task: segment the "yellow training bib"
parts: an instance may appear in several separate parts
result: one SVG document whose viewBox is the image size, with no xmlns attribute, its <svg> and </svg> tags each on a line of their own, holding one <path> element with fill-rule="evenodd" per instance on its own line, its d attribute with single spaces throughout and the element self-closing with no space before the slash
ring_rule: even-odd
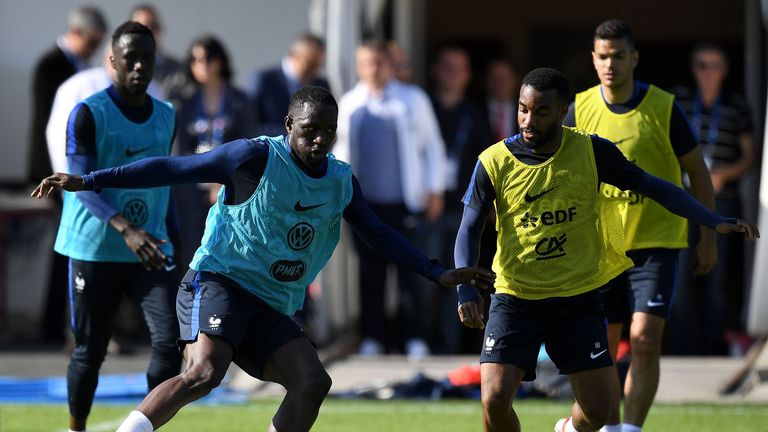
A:
<svg viewBox="0 0 768 432">
<path fill-rule="evenodd" d="M 641 103 L 632 111 L 622 114 L 613 113 L 606 105 L 598 85 L 576 95 L 575 110 L 577 128 L 613 141 L 627 158 L 647 172 L 682 187 L 680 166 L 669 139 L 671 113 L 675 96 L 651 85 Z M 651 199 L 632 191 L 622 191 L 612 186 L 603 184 L 601 190 L 606 197 L 628 197 L 629 203 L 621 209 L 625 231 L 626 250 L 653 248 L 687 248 L 687 220 L 673 214 Z"/>
<path fill-rule="evenodd" d="M 561 146 L 553 157 L 540 165 L 528 165 L 516 159 L 502 141 L 485 150 L 479 157 L 494 187 L 496 198 L 498 241 L 492 270 L 497 274 L 496 291 L 535 300 L 553 297 L 565 297 L 577 295 L 599 287 L 631 266 L 631 262 L 624 254 L 623 231 L 616 201 L 603 197 L 598 191 L 598 183 L 591 138 L 588 134 L 564 126 Z"/>
</svg>

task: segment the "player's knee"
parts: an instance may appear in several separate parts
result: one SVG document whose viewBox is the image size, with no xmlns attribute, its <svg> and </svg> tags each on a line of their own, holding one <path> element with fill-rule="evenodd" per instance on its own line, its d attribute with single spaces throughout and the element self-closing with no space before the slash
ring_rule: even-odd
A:
<svg viewBox="0 0 768 432">
<path fill-rule="evenodd" d="M 297 391 L 301 396 L 302 398 L 316 402 L 322 402 L 330 390 L 332 383 L 331 378 L 325 370 L 321 370 L 314 373 L 309 374 L 302 379 Z"/>
<path fill-rule="evenodd" d="M 211 361 L 202 361 L 186 370 L 183 375 L 185 383 L 191 388 L 204 395 L 210 392 L 220 384 L 226 373 L 226 368 L 222 368 L 216 367 Z"/>
<path fill-rule="evenodd" d="M 509 395 L 504 392 L 493 390 L 483 391 L 481 396 L 483 409 L 486 415 L 492 417 L 496 415 L 505 415 L 509 410 L 511 402 L 511 395 Z"/>
<path fill-rule="evenodd" d="M 661 338 L 651 334 L 643 333 L 631 334 L 631 348 L 633 357 L 647 358 L 652 357 L 656 357 L 660 355 L 661 347 Z"/>
<path fill-rule="evenodd" d="M 94 367 L 99 368 L 106 356 L 106 346 L 104 346 L 102 350 L 101 347 L 90 347 L 83 345 L 77 345 L 73 351 L 71 357 L 71 363 L 81 368 L 89 368 Z"/>
</svg>

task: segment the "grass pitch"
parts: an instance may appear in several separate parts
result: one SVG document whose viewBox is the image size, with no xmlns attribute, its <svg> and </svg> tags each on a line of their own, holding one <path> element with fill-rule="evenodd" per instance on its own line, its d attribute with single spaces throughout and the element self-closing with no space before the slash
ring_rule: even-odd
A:
<svg viewBox="0 0 768 432">
<path fill-rule="evenodd" d="M 481 430 L 481 414 L 479 401 L 441 401 L 437 402 L 333 400 L 327 400 L 312 431 L 325 432 L 395 431 L 444 432 Z M 712 405 L 687 404 L 683 405 L 654 405 L 644 429 L 653 432 L 737 432 L 768 432 L 768 405 Z M 279 403 L 277 400 L 258 400 L 245 405 L 212 406 L 194 405 L 186 407 L 167 425 L 162 428 L 161 432 L 230 431 L 264 431 Z M 0 405 L 0 432 L 66 432 L 68 417 L 66 405 Z M 570 407 L 569 403 L 523 400 L 515 403 L 524 431 L 551 431 L 557 419 L 568 414 Z M 114 431 L 133 406 L 121 405 L 96 405 L 89 420 L 89 432 Z"/>
</svg>

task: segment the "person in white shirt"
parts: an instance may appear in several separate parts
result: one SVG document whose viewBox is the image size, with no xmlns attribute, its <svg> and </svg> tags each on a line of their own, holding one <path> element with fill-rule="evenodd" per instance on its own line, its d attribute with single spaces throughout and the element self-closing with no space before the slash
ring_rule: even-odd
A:
<svg viewBox="0 0 768 432">
<path fill-rule="evenodd" d="M 383 221 L 397 229 L 412 241 L 417 241 L 422 221 L 432 223 L 442 215 L 445 184 L 446 155 L 445 148 L 429 98 L 419 87 L 397 81 L 385 45 L 380 43 L 366 43 L 358 48 L 356 55 L 359 83 L 340 99 L 337 141 L 334 153 L 339 159 L 350 162 L 371 206 Z M 385 291 L 388 262 L 382 259 L 358 239 L 357 244 L 360 266 L 361 329 L 363 340 L 359 352 L 364 355 L 375 355 L 384 352 L 387 339 L 387 318 L 385 310 Z M 429 348 L 424 339 L 426 326 L 420 282 L 404 272 L 398 272 L 398 283 L 401 295 L 402 325 L 406 353 L 414 359 L 429 354 Z"/>
</svg>

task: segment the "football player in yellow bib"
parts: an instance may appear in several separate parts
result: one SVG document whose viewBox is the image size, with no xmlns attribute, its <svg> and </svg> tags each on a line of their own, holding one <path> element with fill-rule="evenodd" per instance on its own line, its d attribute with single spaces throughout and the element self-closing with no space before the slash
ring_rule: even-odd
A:
<svg viewBox="0 0 768 432">
<path fill-rule="evenodd" d="M 721 233 L 740 232 L 753 239 L 758 235 L 755 225 L 717 216 L 675 185 L 647 173 L 627 160 L 613 143 L 597 136 L 561 125 L 567 111 L 570 88 L 566 77 L 556 70 L 543 68 L 531 71 L 523 80 L 518 107 L 518 119 L 521 133 L 492 145 L 481 154 L 464 198 L 464 213 L 456 241 L 455 265 L 466 266 L 477 261 L 479 239 L 488 215 L 495 205 L 497 215 L 498 243 L 493 265 L 496 279 L 487 327 L 483 323 L 481 299 L 473 285 L 459 285 L 459 316 L 465 326 L 485 329 L 484 345 L 480 357 L 484 431 L 520 431 L 520 424 L 511 403 L 521 381 L 534 379 L 537 356 L 542 343 L 561 373 L 569 376 L 576 400 L 571 416 L 558 422 L 557 431 L 594 432 L 604 425 L 610 414 L 612 362 L 608 349 L 606 325 L 599 288 L 633 264 L 624 254 L 623 228 L 616 200 L 600 193 L 600 183 L 610 184 L 623 190 L 631 189 L 652 199 L 673 212 Z"/>
<path fill-rule="evenodd" d="M 635 80 L 632 74 L 639 58 L 631 28 L 620 20 L 608 20 L 597 27 L 594 37 L 592 57 L 600 84 L 577 94 L 564 123 L 613 141 L 628 159 L 647 172 L 682 187 L 681 167 L 687 172 L 693 196 L 709 208 L 714 208 L 714 196 L 709 173 L 696 139 L 681 108 L 675 103 L 673 95 L 654 86 Z M 658 386 L 662 335 L 677 281 L 678 256 L 681 249 L 688 246 L 686 220 L 668 212 L 657 203 L 640 194 L 605 185 L 601 191 L 607 196 L 625 197 L 630 200 L 621 213 L 624 221 L 627 256 L 636 264 L 604 289 L 604 305 L 609 323 L 608 332 L 610 351 L 615 359 L 624 322 L 630 322 L 631 365 L 624 388 L 624 425 L 620 424 L 619 402 L 620 386 L 618 378 L 614 380 L 614 393 L 618 397 L 612 402 L 613 410 L 604 432 L 639 432 L 647 416 Z M 713 269 L 717 261 L 715 233 L 702 226 L 700 239 L 693 252 L 696 274 L 706 274 Z"/>
</svg>

